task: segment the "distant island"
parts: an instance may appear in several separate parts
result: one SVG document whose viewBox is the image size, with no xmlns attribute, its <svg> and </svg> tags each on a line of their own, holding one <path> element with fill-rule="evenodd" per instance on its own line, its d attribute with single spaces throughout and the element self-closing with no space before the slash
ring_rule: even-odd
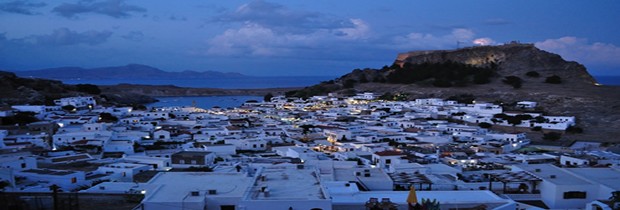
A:
<svg viewBox="0 0 620 210">
<path fill-rule="evenodd" d="M 130 64 L 123 66 L 104 67 L 94 68 L 68 67 L 50 68 L 37 70 L 21 71 L 13 71 L 17 76 L 24 77 L 39 78 L 63 80 L 75 80 L 79 79 L 88 80 L 99 80 L 108 79 L 112 80 L 117 79 L 138 79 L 142 80 L 159 79 L 197 79 L 220 78 L 230 78 L 247 77 L 247 76 L 239 73 L 235 73 L 212 71 L 192 71 L 188 70 L 179 72 L 170 72 L 146 65 L 138 64 Z"/>
</svg>

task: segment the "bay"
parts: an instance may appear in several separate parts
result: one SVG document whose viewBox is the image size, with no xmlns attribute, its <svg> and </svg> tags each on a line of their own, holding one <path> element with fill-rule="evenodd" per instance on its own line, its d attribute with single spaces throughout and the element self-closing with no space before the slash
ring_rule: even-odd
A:
<svg viewBox="0 0 620 210">
<path fill-rule="evenodd" d="M 78 79 L 62 80 L 61 81 L 67 84 L 85 84 L 104 85 L 131 84 L 154 85 L 174 85 L 179 87 L 202 88 L 242 89 L 276 88 L 295 87 L 302 87 L 314 85 L 324 81 L 335 79 L 335 77 L 329 76 L 281 76 L 279 77 L 250 77 L 228 78 L 191 79 L 169 79 L 151 80 L 153 79 L 143 80 L 117 79 L 112 80 L 108 79 L 102 80 L 82 80 Z"/>
<path fill-rule="evenodd" d="M 196 107 L 206 109 L 210 109 L 216 106 L 223 108 L 232 108 L 241 106 L 245 102 L 251 100 L 262 101 L 264 97 L 260 96 L 190 96 L 185 96 L 181 97 L 156 97 L 160 101 L 146 105 L 149 107 L 159 107 L 182 106 L 191 106 L 195 103 Z"/>
<path fill-rule="evenodd" d="M 620 85 L 620 76 L 594 76 L 598 83 L 605 85 L 611 85 L 616 86 Z"/>
</svg>

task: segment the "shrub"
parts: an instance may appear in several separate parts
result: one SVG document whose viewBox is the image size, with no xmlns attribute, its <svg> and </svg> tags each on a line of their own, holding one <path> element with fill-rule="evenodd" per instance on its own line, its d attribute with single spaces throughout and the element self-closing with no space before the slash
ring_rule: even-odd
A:
<svg viewBox="0 0 620 210">
<path fill-rule="evenodd" d="M 566 130 L 566 132 L 573 133 L 583 133 L 583 129 L 579 127 L 573 126 L 569 126 Z"/>
<path fill-rule="evenodd" d="M 530 71 L 526 73 L 526 76 L 531 77 L 538 77 L 541 75 L 536 71 Z"/>
<path fill-rule="evenodd" d="M 86 93 L 95 95 L 99 95 L 101 92 L 101 91 L 98 86 L 90 84 L 78 84 L 76 85 L 77 91 Z"/>
<path fill-rule="evenodd" d="M 543 139 L 546 140 L 555 141 L 560 139 L 561 137 L 561 133 L 555 132 L 548 132 L 550 133 L 546 133 L 543 135 Z"/>
<path fill-rule="evenodd" d="M 484 128 L 491 128 L 492 126 L 492 124 L 486 122 L 482 122 L 478 124 L 479 127 Z"/>
<path fill-rule="evenodd" d="M 522 84 L 522 79 L 516 76 L 507 76 L 501 81 L 504 83 L 510 85 L 515 89 L 521 88 Z"/>
<path fill-rule="evenodd" d="M 267 93 L 263 98 L 264 101 L 267 102 L 271 102 L 272 97 L 273 99 L 273 94 L 271 93 Z"/>
<path fill-rule="evenodd" d="M 552 75 L 554 76 L 547 77 L 545 81 L 545 83 L 556 84 L 561 84 L 562 82 L 561 77 L 560 77 L 556 75 Z"/>
</svg>

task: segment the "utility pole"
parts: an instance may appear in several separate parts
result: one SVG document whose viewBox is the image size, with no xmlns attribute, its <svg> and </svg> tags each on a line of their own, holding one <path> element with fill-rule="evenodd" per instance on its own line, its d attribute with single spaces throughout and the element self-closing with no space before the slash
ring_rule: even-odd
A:
<svg viewBox="0 0 620 210">
<path fill-rule="evenodd" d="M 59 209 L 58 194 L 58 190 L 60 187 L 54 184 L 55 185 L 50 186 L 51 191 L 52 189 L 53 204 L 54 210 L 61 210 Z"/>
</svg>

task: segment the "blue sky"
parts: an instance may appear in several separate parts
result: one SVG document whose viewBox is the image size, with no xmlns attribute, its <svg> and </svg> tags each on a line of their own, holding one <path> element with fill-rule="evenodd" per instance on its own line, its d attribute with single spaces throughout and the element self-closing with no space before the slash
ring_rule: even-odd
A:
<svg viewBox="0 0 620 210">
<path fill-rule="evenodd" d="M 296 75 L 337 76 L 358 68 L 378 68 L 392 63 L 397 53 L 415 50 L 454 49 L 459 41 L 463 47 L 480 44 L 500 44 L 515 40 L 526 43 L 535 43 L 539 48 L 562 55 L 566 59 L 583 63 L 593 75 L 620 75 L 620 1 L 612 0 L 582 1 L 563 0 L 475 1 L 449 0 L 423 1 L 326 0 L 298 1 L 294 0 L 222 1 L 189 0 L 179 1 L 146 0 L 2 0 L 0 4 L 0 69 L 13 70 L 26 70 L 66 66 L 95 67 L 124 65 L 131 63 L 147 64 L 168 71 L 197 70 L 211 70 L 259 76 L 287 76 Z"/>
</svg>

